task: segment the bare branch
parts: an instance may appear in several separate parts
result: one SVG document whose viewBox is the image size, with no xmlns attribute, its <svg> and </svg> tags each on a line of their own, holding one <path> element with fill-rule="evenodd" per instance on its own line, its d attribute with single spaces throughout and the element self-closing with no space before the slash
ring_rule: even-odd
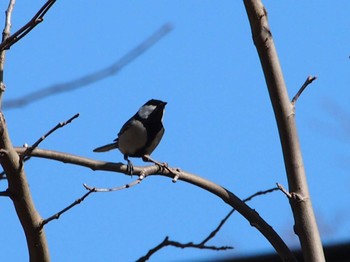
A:
<svg viewBox="0 0 350 262">
<path fill-rule="evenodd" d="M 14 8 L 15 2 L 15 0 L 10 0 L 9 3 L 7 10 L 5 12 L 5 26 L 2 35 L 2 43 L 7 40 L 10 35 L 10 31 L 12 24 L 11 19 L 12 21 L 12 13 Z"/>
<path fill-rule="evenodd" d="M 123 56 L 111 65 L 103 69 L 91 74 L 86 75 L 77 79 L 67 82 L 53 85 L 34 92 L 28 94 L 16 99 L 8 100 L 3 102 L 3 107 L 8 109 L 13 108 L 21 107 L 50 96 L 80 88 L 114 75 L 118 73 L 122 69 L 146 51 L 155 44 L 168 33 L 172 30 L 171 24 L 165 24 L 144 41 L 137 46 L 129 52 Z"/>
<path fill-rule="evenodd" d="M 167 163 L 163 162 L 158 162 L 160 161 L 155 160 L 148 155 L 144 155 L 143 158 L 144 161 L 151 162 L 157 165 L 161 168 L 166 170 L 174 175 L 172 182 L 176 183 L 179 178 L 181 174 L 181 170 L 179 168 L 173 169 L 175 168 L 169 168 Z"/>
<path fill-rule="evenodd" d="M 10 47 L 21 39 L 37 26 L 37 25 L 43 21 L 44 16 L 47 12 L 53 5 L 56 1 L 57 0 L 48 0 L 40 9 L 28 23 L 21 28 L 11 36 L 7 37 L 4 41 L 4 38 L 2 42 L 0 45 L 0 51 L 6 50 L 10 48 Z"/>
<path fill-rule="evenodd" d="M 29 156 L 32 151 L 39 146 L 39 144 L 43 141 L 50 135 L 58 129 L 61 128 L 70 123 L 76 118 L 79 117 L 79 113 L 78 113 L 66 121 L 65 122 L 61 122 L 59 123 L 49 131 L 38 139 L 33 145 L 28 147 L 27 146 L 23 146 L 27 149 L 26 150 L 21 156 L 22 161 L 26 161 L 30 159 L 30 156 Z M 0 180 L 2 180 L 6 179 L 5 173 L 4 171 L 0 173 Z"/>
<path fill-rule="evenodd" d="M 7 129 L 5 119 L 2 113 L 0 111 L 0 162 L 7 176 L 8 186 L 8 192 L 14 205 L 16 212 L 25 234 L 29 253 L 30 261 L 50 261 L 49 252 L 45 232 L 38 227 L 42 219 L 36 209 L 31 195 L 29 186 L 24 169 L 23 168 L 22 162 L 12 145 Z"/>
<path fill-rule="evenodd" d="M 87 184 L 83 184 L 83 185 L 87 190 L 97 192 L 112 192 L 121 190 L 130 188 L 136 185 L 140 184 L 145 177 L 143 174 L 141 174 L 138 179 L 132 182 L 121 186 L 110 188 L 100 188 L 88 186 Z"/>
<path fill-rule="evenodd" d="M 289 98 L 284 78 L 268 21 L 267 12 L 261 0 L 244 0 L 244 4 L 248 15 L 254 43 L 258 53 L 265 78 L 276 120 L 280 137 L 285 165 L 289 188 L 289 191 L 295 193 L 303 199 L 302 203 L 297 201 L 290 201 L 295 223 L 295 227 L 303 252 L 304 260 L 312 262 L 315 261 L 320 262 L 325 261 L 323 249 L 309 193 L 305 170 L 298 135 L 294 114 L 294 106 Z"/>
<path fill-rule="evenodd" d="M 281 185 L 282 184 L 276 183 L 279 190 L 284 193 L 287 197 L 287 198 L 291 199 L 292 198 L 291 194 Z"/>
<path fill-rule="evenodd" d="M 65 122 L 61 122 L 59 123 L 45 134 L 38 139 L 32 146 L 27 147 L 26 151 L 21 155 L 21 158 L 25 160 L 24 161 L 28 160 L 30 157 L 30 156 L 28 157 L 33 150 L 38 147 L 41 142 L 43 141 L 50 135 L 58 129 L 61 128 L 70 123 L 79 116 L 79 112 L 72 117 L 66 121 Z"/>
<path fill-rule="evenodd" d="M 168 236 L 158 245 L 150 250 L 149 251 L 146 255 L 137 260 L 138 261 L 147 261 L 150 257 L 161 249 L 167 246 L 173 246 L 182 248 L 186 248 L 189 247 L 202 249 L 221 250 L 233 249 L 234 248 L 230 246 L 218 247 L 212 246 L 208 246 L 204 245 L 211 239 L 214 238 L 228 219 L 233 213 L 236 210 L 233 208 L 224 218 L 214 230 L 201 242 L 197 244 L 193 244 L 192 242 L 185 244 L 180 243 L 178 242 L 170 241 Z M 250 196 L 244 200 L 242 201 L 246 202 L 252 200 L 253 198 L 261 195 L 270 193 L 279 189 L 276 187 L 274 188 L 263 191 L 260 191 Z"/>
<path fill-rule="evenodd" d="M 8 38 L 10 34 L 11 25 L 12 13 L 14 8 L 15 2 L 15 0 L 10 0 L 9 3 L 8 7 L 6 11 L 5 20 L 5 24 L 4 29 L 2 35 L 2 42 L 6 41 Z M 5 90 L 4 77 L 4 72 L 5 56 L 5 52 L 4 50 L 0 50 L 0 108 L 1 110 L 2 102 L 2 96 Z"/>
<path fill-rule="evenodd" d="M 48 218 L 43 220 L 42 221 L 40 224 L 40 228 L 42 228 L 48 223 L 55 219 L 59 219 L 59 218 L 62 214 L 66 212 L 75 206 L 79 204 L 87 198 L 91 193 L 96 192 L 94 191 L 96 190 L 92 189 L 90 190 L 80 198 L 76 200 L 71 204 L 65 208 Z"/>
<path fill-rule="evenodd" d="M 295 104 L 299 98 L 300 96 L 309 84 L 310 84 L 315 80 L 318 78 L 315 76 L 308 76 L 306 80 L 302 86 L 293 98 L 291 102 L 294 106 Z"/>
<path fill-rule="evenodd" d="M 261 218 L 257 212 L 249 207 L 241 200 L 230 191 L 210 181 L 196 175 L 181 171 L 181 175 L 179 176 L 179 180 L 186 182 L 201 188 L 217 196 L 234 208 L 251 223 L 250 224 L 260 231 L 275 249 L 283 260 L 288 261 L 295 261 L 294 256 L 286 245 L 270 225 L 269 225 Z M 60 152 L 54 151 L 44 150 L 37 148 L 31 152 L 31 157 L 39 157 L 87 167 L 93 170 L 101 170 L 118 172 L 128 174 L 127 166 L 119 163 L 104 162 Z M 160 175 L 173 178 L 173 173 L 161 168 L 157 165 L 151 165 L 153 166 L 134 167 L 134 175 L 142 175 L 146 176 L 155 175 Z M 21 154 L 26 150 L 23 148 L 15 148 L 18 154 Z M 176 169 L 169 168 L 175 173 Z"/>
<path fill-rule="evenodd" d="M 184 249 L 185 248 L 196 248 L 200 249 L 219 250 L 224 250 L 233 249 L 233 247 L 227 246 L 218 247 L 214 246 L 208 246 L 197 244 L 195 244 L 191 242 L 189 242 L 185 244 L 175 241 L 169 240 L 169 239 L 168 235 L 161 243 L 152 249 L 144 256 L 135 261 L 139 262 L 143 262 L 149 260 L 150 257 L 161 249 L 167 246 L 172 246 Z"/>
</svg>

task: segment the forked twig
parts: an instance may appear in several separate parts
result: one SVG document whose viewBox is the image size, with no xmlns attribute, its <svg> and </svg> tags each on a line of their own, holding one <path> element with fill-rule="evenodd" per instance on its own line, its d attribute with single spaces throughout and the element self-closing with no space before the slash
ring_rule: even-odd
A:
<svg viewBox="0 0 350 262">
<path fill-rule="evenodd" d="M 57 0 L 48 0 L 33 17 L 30 21 L 12 35 L 6 38 L 0 45 L 0 51 L 8 49 L 14 44 L 24 37 L 26 35 L 32 30 L 40 23 L 42 22 L 44 17 L 47 12 L 53 5 L 56 1 Z"/>
<path fill-rule="evenodd" d="M 194 242 L 185 243 L 185 244 L 175 241 L 171 241 L 167 235 L 164 240 L 154 248 L 150 249 L 146 255 L 142 257 L 137 260 L 139 262 L 147 261 L 150 257 L 161 249 L 167 246 L 172 246 L 180 248 L 196 248 L 201 249 L 220 250 L 224 250 L 233 249 L 233 247 L 229 246 L 215 247 L 217 246 L 206 246 L 206 244 L 210 239 L 214 238 L 228 219 L 233 213 L 236 209 L 232 209 L 221 221 L 217 227 L 201 242 L 197 244 L 192 243 Z M 270 193 L 280 189 L 277 187 L 262 191 L 260 191 L 254 194 L 243 200 L 245 202 L 247 202 L 258 196 Z"/>
</svg>

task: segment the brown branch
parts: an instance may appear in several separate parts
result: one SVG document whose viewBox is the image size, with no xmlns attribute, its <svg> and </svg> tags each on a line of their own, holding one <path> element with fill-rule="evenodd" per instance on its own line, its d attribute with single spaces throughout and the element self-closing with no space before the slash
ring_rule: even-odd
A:
<svg viewBox="0 0 350 262">
<path fill-rule="evenodd" d="M 8 183 L 8 192 L 14 205 L 16 212 L 25 234 L 29 253 L 30 261 L 50 261 L 47 242 L 44 231 L 39 226 L 42 219 L 35 207 L 30 191 L 29 186 L 23 166 L 18 154 L 14 149 L 10 140 L 3 114 L 0 112 L 0 162 L 6 174 Z"/>
<path fill-rule="evenodd" d="M 295 121 L 294 106 L 290 101 L 279 60 L 270 29 L 267 16 L 267 11 L 260 0 L 244 0 L 244 4 L 247 12 L 251 28 L 253 40 L 259 56 L 277 123 L 283 154 L 289 188 L 289 192 L 293 192 L 302 198 L 304 201 L 290 201 L 295 223 L 295 228 L 299 238 L 303 252 L 304 260 L 312 262 L 316 261 L 319 262 L 325 261 L 322 245 L 309 193 L 301 150 Z"/>
<path fill-rule="evenodd" d="M 249 221 L 250 225 L 254 226 L 258 230 L 259 230 L 275 249 L 283 260 L 288 261 L 295 261 L 294 256 L 286 245 L 270 225 L 269 225 L 261 218 L 257 212 L 249 207 L 241 200 L 230 191 L 210 181 L 196 175 L 181 171 L 178 180 L 186 182 L 203 189 L 217 196 L 236 210 Z M 90 168 L 93 170 L 100 170 L 118 172 L 128 175 L 127 166 L 120 163 L 115 163 L 100 161 L 64 153 L 36 148 L 31 154 L 32 157 L 39 157 L 63 162 Z M 160 175 L 173 178 L 173 173 L 177 170 L 170 168 L 172 173 L 165 169 L 160 168 L 158 165 L 149 166 L 139 167 L 135 166 L 133 174 L 138 175 L 150 176 L 151 175 Z M 26 150 L 23 148 L 15 148 L 18 154 L 21 154 Z"/>
<path fill-rule="evenodd" d="M 10 48 L 10 47 L 21 39 L 37 26 L 37 25 L 43 21 L 44 17 L 47 12 L 53 5 L 56 1 L 57 0 L 48 0 L 33 17 L 30 21 L 17 31 L 11 36 L 10 36 L 4 40 L 4 38 L 0 46 L 0 51 L 6 50 Z"/>
<path fill-rule="evenodd" d="M 10 100 L 4 101 L 3 107 L 8 109 L 13 108 L 24 106 L 50 96 L 80 88 L 96 82 L 116 74 L 155 44 L 168 33 L 172 30 L 171 24 L 165 24 L 145 40 L 133 49 L 119 59 L 111 65 L 105 68 L 91 74 L 86 75 L 71 81 L 54 85 L 25 95 L 22 97 Z"/>
<path fill-rule="evenodd" d="M 312 83 L 313 81 L 317 79 L 317 77 L 315 76 L 308 76 L 301 88 L 299 90 L 293 98 L 291 102 L 294 106 L 295 104 L 301 95 L 308 85 Z"/>
<path fill-rule="evenodd" d="M 75 206 L 79 204 L 87 198 L 91 193 L 95 192 L 94 188 L 93 188 L 90 190 L 80 198 L 76 200 L 71 204 L 65 208 L 53 215 L 46 219 L 42 220 L 40 224 L 40 228 L 42 228 L 48 223 L 55 219 L 59 219 L 60 216 L 64 213 L 68 211 Z"/>
</svg>

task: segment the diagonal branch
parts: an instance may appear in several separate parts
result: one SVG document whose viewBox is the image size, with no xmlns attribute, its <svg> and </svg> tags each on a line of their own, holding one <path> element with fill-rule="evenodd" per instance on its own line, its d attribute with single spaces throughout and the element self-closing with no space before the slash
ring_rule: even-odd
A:
<svg viewBox="0 0 350 262">
<path fill-rule="evenodd" d="M 230 191 L 212 182 L 203 178 L 181 170 L 178 180 L 189 183 L 213 194 L 220 198 L 226 203 L 237 210 L 237 211 L 249 221 L 250 225 L 254 226 L 268 240 L 278 253 L 283 260 L 288 261 L 295 261 L 295 260 L 293 255 L 287 246 L 271 226 L 264 221 L 257 212 L 246 205 L 246 204 Z M 31 157 L 36 157 L 45 158 L 90 168 L 93 170 L 101 170 L 110 171 L 128 174 L 127 166 L 120 163 L 114 163 L 95 160 L 70 154 L 36 148 L 31 153 Z M 178 172 L 176 169 L 172 170 L 170 167 L 171 172 L 157 165 L 151 165 L 153 166 L 134 167 L 133 175 L 143 175 L 146 177 L 152 175 L 159 175 L 173 178 L 174 176 L 173 172 Z M 25 149 L 23 148 L 15 148 L 18 154 L 24 153 Z"/>
<path fill-rule="evenodd" d="M 63 127 L 70 123 L 79 116 L 79 112 L 72 117 L 66 121 L 62 122 L 59 123 L 45 134 L 38 139 L 33 145 L 26 148 L 26 150 L 21 156 L 24 161 L 28 160 L 31 157 L 29 156 L 32 151 L 39 146 L 39 144 L 43 141 L 50 135 L 58 129 Z"/>
<path fill-rule="evenodd" d="M 120 58 L 113 64 L 96 72 L 89 74 L 68 82 L 53 85 L 25 95 L 22 97 L 10 100 L 4 101 L 3 107 L 8 109 L 11 108 L 15 108 L 27 105 L 50 96 L 80 88 L 117 74 L 125 67 L 146 51 L 155 44 L 161 39 L 168 33 L 172 30 L 172 26 L 169 23 L 164 25 L 136 47 Z"/>
<path fill-rule="evenodd" d="M 68 211 L 75 206 L 79 204 L 87 198 L 91 193 L 96 192 L 94 189 L 95 188 L 92 188 L 85 194 L 80 198 L 76 200 L 71 204 L 65 208 L 53 215 L 46 219 L 42 220 L 40 224 L 40 228 L 42 228 L 48 223 L 55 219 L 59 219 L 60 216 L 64 213 Z"/>
<path fill-rule="evenodd" d="M 180 248 L 189 248 L 187 247 L 202 249 L 218 250 L 222 250 L 233 249 L 233 247 L 227 246 L 218 247 L 214 246 L 206 246 L 206 243 L 211 239 L 215 237 L 222 227 L 233 213 L 236 210 L 233 208 L 224 218 L 214 230 L 201 242 L 197 244 L 195 244 L 191 242 L 185 244 L 178 242 L 169 240 L 168 236 L 159 244 L 155 247 L 149 250 L 147 254 L 136 261 L 140 262 L 149 260 L 152 255 L 159 251 L 159 250 L 168 246 L 172 246 Z M 254 194 L 243 200 L 243 202 L 246 202 L 252 200 L 253 198 L 261 195 L 270 193 L 279 189 L 280 188 L 277 187 L 263 191 L 260 191 Z"/>
<path fill-rule="evenodd" d="M 53 5 L 56 1 L 57 0 L 48 0 L 40 9 L 28 23 L 26 24 L 11 36 L 10 36 L 5 39 L 4 38 L 2 42 L 0 45 L 0 51 L 6 50 L 10 48 L 10 47 L 21 39 L 37 26 L 38 24 L 42 22 L 44 17 L 47 12 Z"/>
<path fill-rule="evenodd" d="M 317 77 L 315 76 L 308 76 L 301 88 L 299 90 L 293 98 L 291 102 L 294 106 L 295 104 L 301 95 L 308 85 L 312 83 L 313 81 L 317 79 Z"/>
</svg>

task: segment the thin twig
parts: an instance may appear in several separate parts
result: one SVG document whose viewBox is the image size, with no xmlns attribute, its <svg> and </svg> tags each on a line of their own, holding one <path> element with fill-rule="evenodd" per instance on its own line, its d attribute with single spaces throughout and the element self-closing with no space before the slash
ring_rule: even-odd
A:
<svg viewBox="0 0 350 262">
<path fill-rule="evenodd" d="M 315 76 L 308 76 L 301 88 L 299 90 L 293 98 L 291 102 L 293 106 L 294 104 L 295 106 L 295 104 L 301 95 L 308 85 L 312 83 L 313 81 L 317 79 L 317 77 Z"/>
<path fill-rule="evenodd" d="M 220 247 L 210 246 L 208 246 L 204 245 L 210 240 L 215 237 L 222 227 L 233 213 L 236 209 L 232 209 L 221 221 L 217 227 L 201 242 L 197 244 L 195 244 L 191 242 L 184 244 L 174 241 L 170 241 L 168 236 L 159 244 L 155 247 L 148 251 L 148 253 L 144 256 L 138 259 L 137 261 L 147 261 L 150 257 L 161 249 L 167 246 L 172 246 L 182 248 L 188 248 L 188 247 L 201 249 L 222 250 L 233 249 L 233 247 L 229 246 Z M 247 202 L 258 196 L 270 193 L 280 189 L 277 187 L 275 187 L 264 191 L 260 191 L 254 194 L 243 200 L 245 202 Z"/>
<path fill-rule="evenodd" d="M 169 239 L 168 235 L 161 243 L 152 249 L 144 256 L 135 261 L 139 262 L 143 262 L 149 260 L 149 259 L 153 254 L 157 252 L 161 249 L 167 246 L 172 246 L 180 248 L 196 248 L 200 249 L 219 250 L 224 250 L 233 249 L 233 247 L 227 246 L 218 247 L 214 246 L 208 246 L 202 245 L 204 246 L 199 246 L 199 244 L 195 244 L 191 242 L 184 244 L 180 243 L 176 241 L 169 240 Z"/>
<path fill-rule="evenodd" d="M 56 1 L 57 0 L 48 0 L 33 17 L 30 21 L 17 31 L 11 36 L 10 36 L 6 39 L 0 44 L 0 51 L 9 49 L 10 47 L 21 39 L 32 30 L 40 23 L 42 22 L 44 17 L 47 12 L 53 5 Z"/>
<path fill-rule="evenodd" d="M 66 121 L 65 122 L 61 122 L 59 123 L 45 134 L 38 139 L 32 146 L 28 147 L 27 148 L 26 150 L 21 156 L 24 161 L 28 160 L 31 157 L 29 156 L 34 149 L 38 147 L 41 142 L 43 141 L 50 135 L 58 129 L 61 128 L 70 123 L 79 116 L 79 113 L 76 114 Z"/>
<path fill-rule="evenodd" d="M 113 188 L 99 188 L 88 186 L 87 184 L 83 184 L 83 185 L 88 191 L 88 192 L 68 206 L 50 217 L 42 221 L 41 225 L 41 228 L 52 220 L 57 219 L 63 214 L 68 211 L 75 206 L 79 204 L 92 193 L 97 192 L 109 192 L 116 191 L 129 188 L 141 183 L 142 179 L 146 176 L 140 175 L 140 177 L 136 180 L 132 182 L 125 185 Z"/>
<path fill-rule="evenodd" d="M 120 186 L 112 188 L 100 188 L 88 186 L 87 184 L 83 184 L 84 188 L 88 190 L 94 190 L 94 192 L 110 192 L 117 191 L 130 188 L 136 185 L 140 184 L 145 177 L 144 175 L 140 175 L 136 180 L 130 183 Z"/>
<path fill-rule="evenodd" d="M 291 199 L 292 197 L 291 193 L 286 190 L 281 184 L 277 183 L 276 184 L 277 186 L 280 191 L 284 193 L 287 197 L 287 198 Z"/>
<path fill-rule="evenodd" d="M 89 74 L 68 82 L 53 85 L 25 95 L 22 97 L 10 100 L 4 101 L 3 107 L 8 109 L 13 108 L 21 107 L 50 96 L 80 88 L 96 82 L 116 74 L 155 44 L 168 33 L 172 30 L 172 26 L 169 23 L 164 25 L 136 47 L 120 58 L 113 64 L 96 72 Z"/>
<path fill-rule="evenodd" d="M 24 162 L 30 159 L 31 156 L 30 156 L 34 149 L 38 147 L 41 142 L 43 141 L 50 135 L 58 129 L 61 128 L 70 123 L 76 118 L 79 117 L 79 112 L 72 117 L 66 121 L 65 122 L 61 122 L 59 123 L 45 134 L 38 139 L 32 146 L 26 146 L 26 150 L 21 154 L 21 158 Z M 3 170 L 0 174 L 0 181 L 6 179 L 5 173 Z"/>
<path fill-rule="evenodd" d="M 93 188 L 90 190 L 80 198 L 76 200 L 71 204 L 65 208 L 53 215 L 46 219 L 42 220 L 41 225 L 40 223 L 40 228 L 43 228 L 46 224 L 55 219 L 59 219 L 59 218 L 62 214 L 66 212 L 75 206 L 79 204 L 92 193 L 95 192 Z"/>
</svg>

